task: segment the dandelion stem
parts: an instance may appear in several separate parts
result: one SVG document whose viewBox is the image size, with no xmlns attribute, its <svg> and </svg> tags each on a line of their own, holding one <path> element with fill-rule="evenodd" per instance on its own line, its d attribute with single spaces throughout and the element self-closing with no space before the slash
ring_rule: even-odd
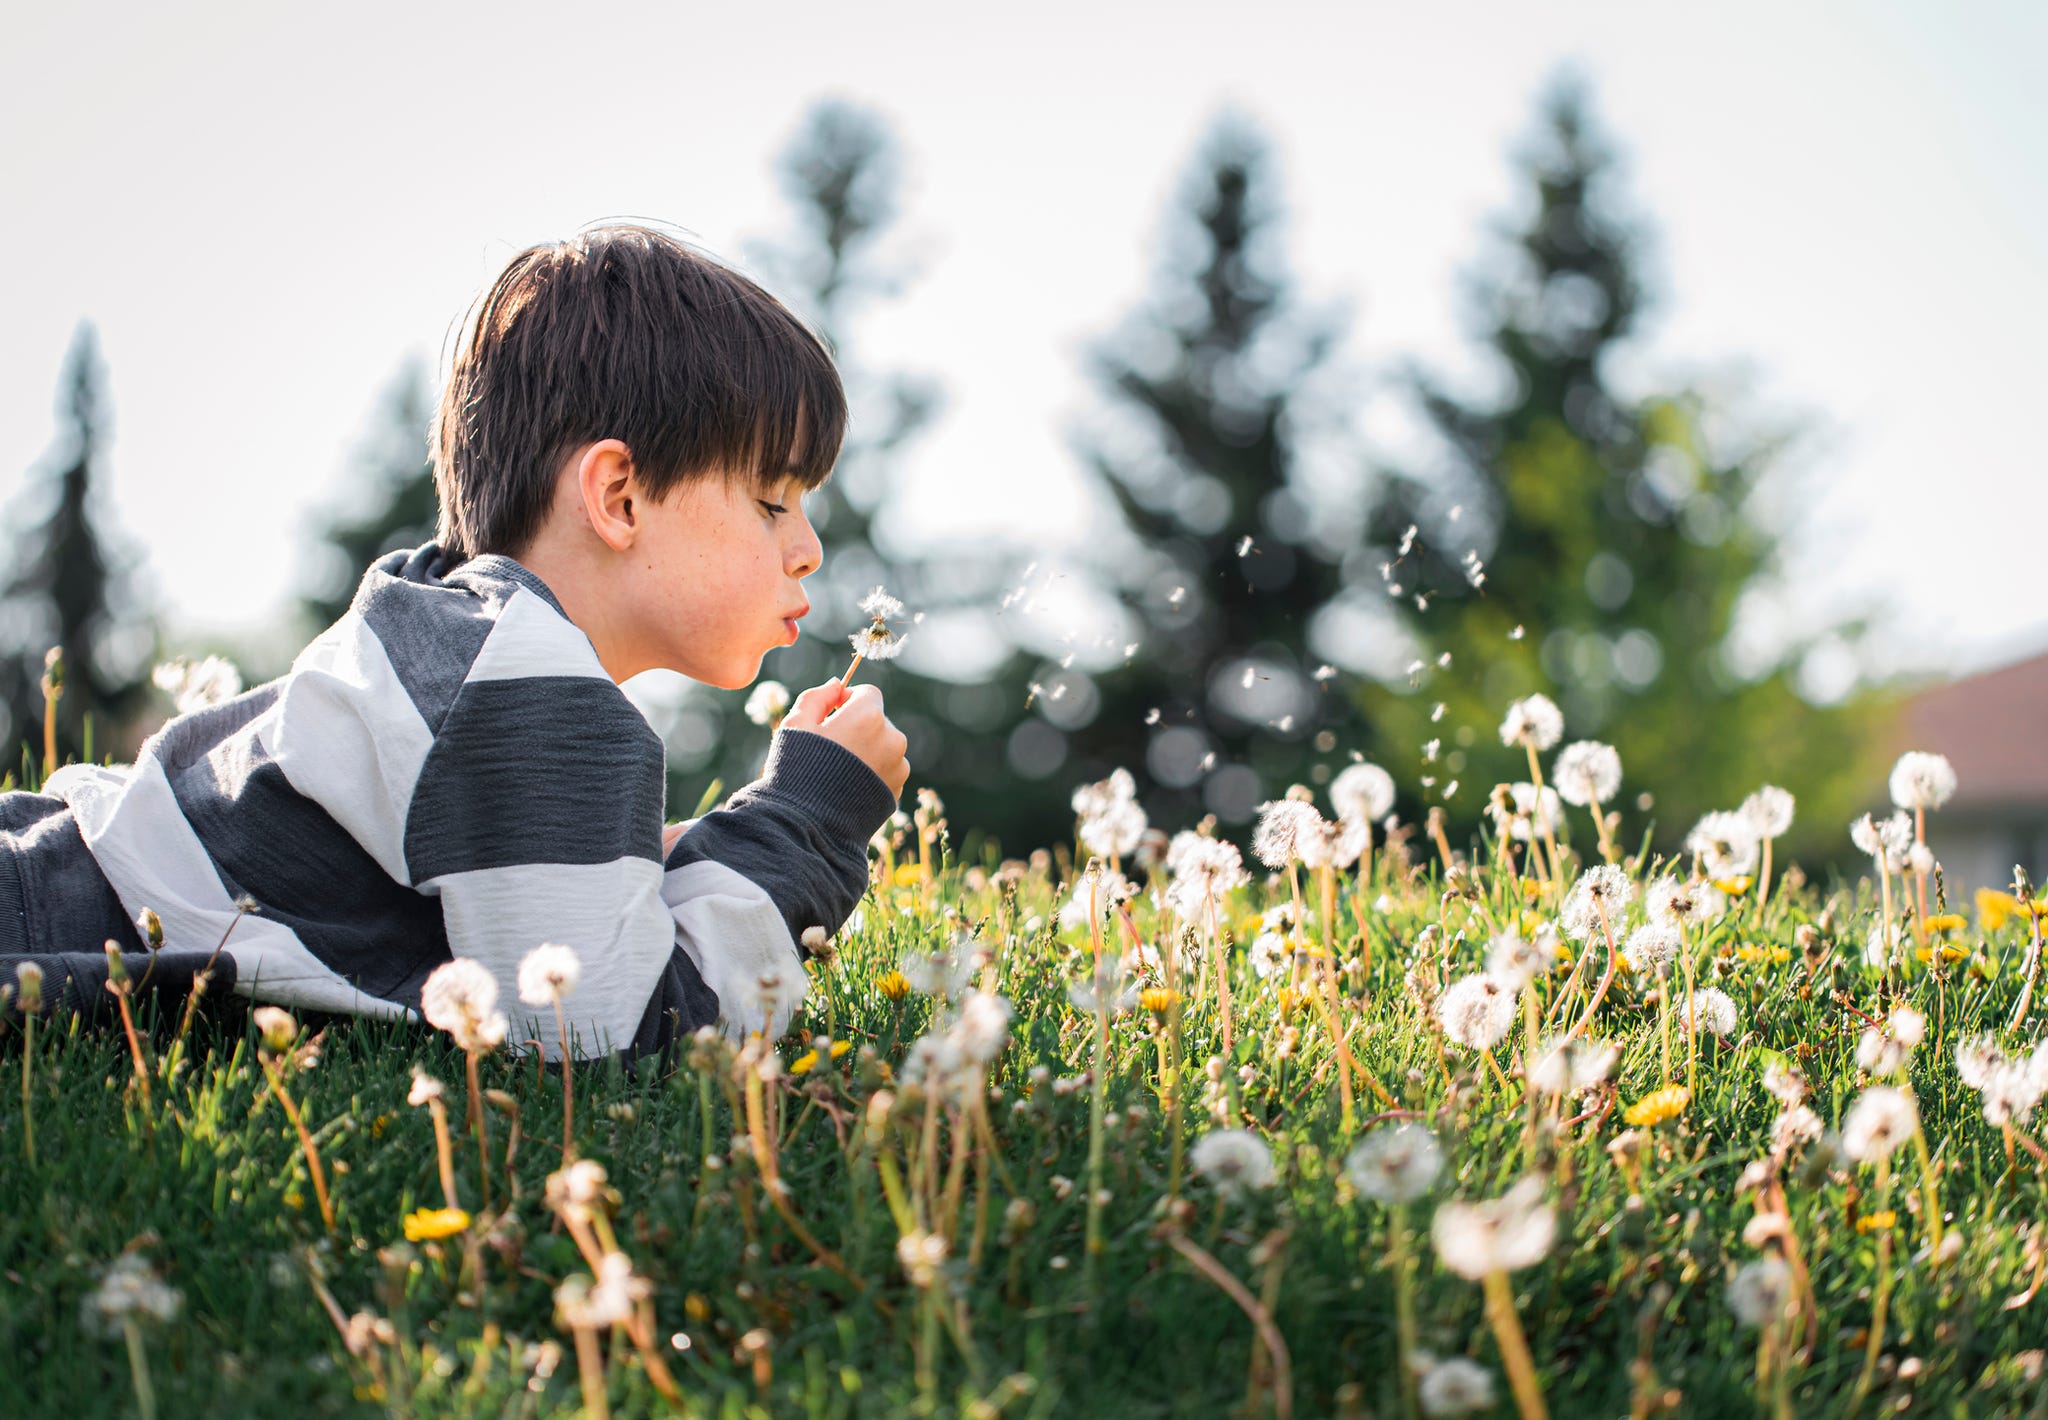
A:
<svg viewBox="0 0 2048 1420">
<path fill-rule="evenodd" d="M 1350 1066 L 1350 1052 L 1343 1047 L 1342 1006 L 1337 980 L 1339 966 L 1335 910 L 1335 869 L 1327 863 L 1317 870 L 1322 908 L 1325 961 L 1325 981 L 1333 1045 L 1336 1051 L 1339 1074 L 1342 1127 L 1347 1135 L 1351 1131 L 1355 1112 Z"/>
<path fill-rule="evenodd" d="M 482 1102 L 476 1052 L 468 1049 L 465 1053 L 468 1090 L 468 1112 L 470 1123 L 477 1136 L 480 1174 L 480 1211 L 488 1213 L 491 1206 L 488 1148 L 488 1126 Z"/>
<path fill-rule="evenodd" d="M 34 1057 L 34 1039 L 36 1012 L 27 1010 L 23 1014 L 24 1040 L 22 1062 L 22 1113 L 24 1146 L 27 1160 L 31 1168 L 37 1164 L 34 1137 L 34 1113 L 32 1101 L 32 1069 Z"/>
<path fill-rule="evenodd" d="M 558 1026 L 558 1039 L 562 1053 L 563 1122 L 562 1165 L 566 1169 L 574 1159 L 573 1134 L 573 1087 L 570 1040 L 566 1027 L 559 993 L 551 993 Z"/>
<path fill-rule="evenodd" d="M 141 1329 L 131 1312 L 122 1316 L 122 1324 L 138 1411 L 143 1420 L 155 1420 L 156 1403 L 148 1367 Z"/>
<path fill-rule="evenodd" d="M 436 1137 L 439 1175 L 446 1205 L 450 1209 L 459 1209 L 454 1170 L 452 1145 L 445 1108 L 437 1095 L 428 1101 Z"/>
<path fill-rule="evenodd" d="M 1891 1284 L 1891 1229 L 1879 1229 L 1877 1248 L 1877 1270 L 1872 1315 L 1865 1352 L 1864 1364 L 1851 1398 L 1852 1408 L 1868 1393 L 1882 1349 Z M 1889 1158 L 1879 1157 L 1876 1163 L 1878 1206 L 1877 1212 L 1884 1212 L 1889 1202 Z"/>
<path fill-rule="evenodd" d="M 1487 1272 L 1483 1282 L 1487 1317 L 1493 1330 L 1522 1420 L 1547 1420 L 1548 1411 L 1542 1398 L 1525 1334 L 1519 1322 L 1507 1273 L 1497 1269 Z"/>
<path fill-rule="evenodd" d="M 336 1231 L 336 1221 L 317 1148 L 300 1112 L 286 1091 L 274 1064 L 267 1056 L 262 1056 L 260 1062 L 271 1091 L 278 1100 L 297 1134 L 313 1183 L 325 1227 L 331 1235 Z"/>
<path fill-rule="evenodd" d="M 848 686 L 864 657 L 864 653 L 856 651 L 847 670 L 840 678 L 840 684 L 842 688 Z"/>
<path fill-rule="evenodd" d="M 1211 947 L 1219 998 L 1223 1054 L 1227 1061 L 1233 1054 L 1232 1014 L 1227 959 L 1221 941 L 1213 892 L 1205 896 Z"/>
<path fill-rule="evenodd" d="M 1274 1370 L 1274 1409 L 1277 1420 L 1291 1420 L 1293 1402 L 1291 1364 L 1288 1349 L 1270 1313 L 1236 1276 L 1232 1274 L 1209 1253 L 1176 1232 L 1168 1238 L 1169 1244 L 1230 1297 L 1251 1320 L 1259 1339 L 1272 1359 Z"/>
<path fill-rule="evenodd" d="M 1389 1209 L 1389 1263 L 1394 1275 L 1397 1325 L 1397 1362 L 1404 1412 L 1412 1420 L 1419 1415 L 1419 1382 L 1412 1362 L 1419 1342 L 1414 1300 L 1405 1205 L 1397 1203 Z"/>
<path fill-rule="evenodd" d="M 1102 1183 L 1105 1102 L 1109 1031 L 1106 1005 L 1098 990 L 1096 1050 L 1091 1092 L 1089 1149 L 1087 1160 L 1087 1196 L 1084 1267 L 1088 1289 L 1092 1296 L 1098 1256 L 1103 1249 L 1101 1237 Z"/>
</svg>

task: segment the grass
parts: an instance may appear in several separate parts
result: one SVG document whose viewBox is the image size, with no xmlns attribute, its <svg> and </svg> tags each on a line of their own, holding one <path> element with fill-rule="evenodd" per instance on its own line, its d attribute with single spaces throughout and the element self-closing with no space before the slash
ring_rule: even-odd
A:
<svg viewBox="0 0 2048 1420">
<path fill-rule="evenodd" d="M 592 1338 L 611 1414 L 1109 1416 L 1404 1414 L 1389 1209 L 1356 1195 L 1342 1161 L 1387 1108 L 1361 1079 L 1347 1127 L 1321 986 L 1254 974 L 1245 948 L 1259 910 L 1291 896 L 1285 877 L 1229 895 L 1235 1052 L 1221 1064 L 1217 997 L 1190 951 L 1176 1004 L 1112 1015 L 1099 1098 L 1091 1080 L 1099 1021 L 1068 1000 L 1097 950 L 1088 930 L 1057 933 L 1055 872 L 916 862 L 914 849 L 814 974 L 805 1016 L 764 1080 L 761 1054 L 699 1044 L 671 1073 L 588 1063 L 575 1072 L 575 1152 L 608 1171 L 617 1244 L 652 1287 L 656 1343 L 681 1397 L 673 1406 L 622 1332 Z M 1482 967 L 1491 933 L 1553 915 L 1556 902 L 1496 868 L 1447 896 L 1439 872 L 1381 854 L 1373 885 L 1340 884 L 1339 956 L 1371 961 L 1337 980 L 1357 1063 L 1442 1141 L 1447 1167 L 1428 1196 L 1405 1209 L 1418 1343 L 1437 1357 L 1469 1356 L 1494 1376 L 1498 1414 L 1514 1408 L 1483 1289 L 1438 1263 L 1428 1225 L 1442 1201 L 1497 1197 L 1534 1172 L 1556 1217 L 1556 1243 L 1507 1284 L 1550 1414 L 2046 1414 L 2048 1186 L 2026 1152 L 2014 1162 L 1954 1068 L 1957 1041 L 2007 1023 L 2030 936 L 2026 919 L 1955 935 L 1968 959 L 1883 973 L 1861 963 L 1877 903 L 1869 885 L 1793 888 L 1686 937 L 1700 979 L 1735 999 L 1737 1033 L 1702 1039 L 1695 1094 L 1677 1119 L 1623 1135 L 1622 1109 L 1663 1084 L 1658 1014 L 1639 981 L 1621 973 L 1589 1032 L 1623 1047 L 1610 1084 L 1532 1131 L 1522 1098 L 1520 1024 L 1488 1064 L 1446 1039 L 1418 995 Z M 258 1037 L 232 1007 L 212 1003 L 178 1052 L 175 1020 L 140 1020 L 147 1094 L 125 1037 L 43 1018 L 27 1076 L 37 1161 L 29 1163 L 19 1109 L 0 1118 L 0 1414 L 135 1414 L 141 1373 L 161 1415 L 363 1414 L 569 1416 L 587 1406 L 574 1335 L 556 1326 L 554 1289 L 589 1266 L 543 1196 L 561 1157 L 561 1074 L 502 1052 L 484 1057 L 494 1207 L 484 1212 L 461 1052 L 426 1030 L 358 1020 L 320 1022 L 318 1063 L 280 1070 L 325 1166 L 337 1227 L 325 1229 L 303 1147 L 260 1068 Z M 1791 1226 L 1812 1274 L 1814 1306 L 1790 1321 L 1784 1391 L 1758 1375 L 1759 1333 L 1739 1325 L 1724 1297 L 1757 1207 L 1736 1181 L 1767 1146 L 1777 1107 L 1759 1084 L 1767 1060 L 1797 1061 L 1829 1126 L 1869 1082 L 1855 1062 L 1864 1022 L 1905 1002 L 1928 1017 L 1909 1067 L 1956 1255 L 1928 1257 L 1922 1168 L 1910 1147 L 1894 1155 L 1888 1199 L 1871 1167 L 1795 1154 L 1781 1171 Z M 1014 1005 L 1008 1041 L 978 1089 L 941 1097 L 903 1084 L 906 1057 L 940 1008 L 892 975 L 906 953 L 942 950 L 965 930 L 979 943 L 977 981 Z M 174 1318 L 139 1324 L 141 1372 L 122 1336 L 87 1326 L 87 1296 L 127 1248 L 183 1296 Z M 1183 1168 L 1167 1083 L 1178 1089 L 1184 1149 L 1227 1118 L 1269 1145 L 1276 1181 L 1234 1200 Z M 416 1067 L 445 1082 L 460 1205 L 479 1214 L 466 1232 L 407 1244 L 404 1218 L 443 1202 L 432 1117 L 406 1101 Z M 1867 1394 L 1860 1397 L 1883 1246 L 1890 1295 Z M 920 1286 L 900 1244 L 907 1232 L 945 1240 Z M 855 1043 L 799 1076 L 788 1071 L 816 1032 Z M 23 1078 L 19 1015 L 0 1038 L 0 1079 Z M 1155 947 L 1175 931 L 1141 895 L 1131 925 Z M 1100 1251 L 1088 1252 L 1090 1142 L 1098 1142 Z M 1564 961 L 1533 988 L 1540 1010 L 1568 978 Z M 787 1218 L 769 1205 L 770 1173 L 786 1185 Z"/>
</svg>

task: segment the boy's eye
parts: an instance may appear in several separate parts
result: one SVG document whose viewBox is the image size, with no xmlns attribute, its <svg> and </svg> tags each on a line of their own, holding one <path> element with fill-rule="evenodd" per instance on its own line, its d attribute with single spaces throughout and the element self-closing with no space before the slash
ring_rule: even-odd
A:
<svg viewBox="0 0 2048 1420">
<path fill-rule="evenodd" d="M 787 513 L 788 508 L 784 505 L 767 502 L 766 500 L 757 500 L 763 508 L 769 512 L 771 516 Z"/>
</svg>

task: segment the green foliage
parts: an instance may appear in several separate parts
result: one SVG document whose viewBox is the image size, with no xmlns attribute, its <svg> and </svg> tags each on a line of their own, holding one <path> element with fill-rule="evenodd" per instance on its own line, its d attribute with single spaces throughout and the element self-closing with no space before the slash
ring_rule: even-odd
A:
<svg viewBox="0 0 2048 1420">
<path fill-rule="evenodd" d="M 1373 514 L 1376 540 L 1396 549 L 1410 527 L 1420 531 L 1407 558 L 1395 557 L 1381 580 L 1428 663 L 1447 652 L 1452 662 L 1410 684 L 1365 688 L 1358 699 L 1390 764 L 1405 765 L 1424 741 L 1443 737 L 1453 748 L 1437 777 L 1461 780 L 1467 790 L 1448 807 L 1467 830 L 1492 783 L 1528 777 L 1521 751 L 1502 747 L 1493 731 L 1508 701 L 1541 690 L 1560 701 L 1570 739 L 1607 740 L 1621 751 L 1630 789 L 1653 783 L 1660 842 L 1673 843 L 1703 811 L 1733 806 L 1761 782 L 1779 782 L 1801 798 L 1807 846 L 1834 845 L 1834 826 L 1852 814 L 1890 710 L 1878 696 L 1822 707 L 1797 694 L 1796 671 L 1812 640 L 1783 646 L 1767 665 L 1743 664 L 1733 638 L 1745 601 L 1780 572 L 1779 534 L 1759 515 L 1756 492 L 1778 472 L 1792 430 L 1743 430 L 1736 415 L 1696 388 L 1634 394 L 1617 387 L 1615 364 L 1645 307 L 1640 234 L 1621 216 L 1613 158 L 1595 132 L 1584 93 L 1567 83 L 1551 95 L 1521 169 L 1531 200 L 1474 289 L 1480 336 L 1506 394 L 1490 401 L 1460 398 L 1427 373 L 1413 372 L 1410 384 L 1444 451 L 1434 468 L 1389 474 Z M 1485 585 L 1473 587 L 1467 555 L 1479 557 Z"/>
<path fill-rule="evenodd" d="M 1084 723 L 1067 726 L 1074 753 L 1065 777 L 1075 783 L 1123 766 L 1150 779 L 1147 801 L 1162 817 L 1189 817 L 1207 808 L 1241 823 L 1258 802 L 1309 776 L 1312 739 L 1319 728 L 1347 719 L 1347 708 L 1320 695 L 1305 646 L 1307 626 L 1342 590 L 1342 546 L 1300 483 L 1305 395 L 1339 332 L 1335 320 L 1300 308 L 1278 246 L 1271 160 L 1262 141 L 1242 124 L 1224 123 L 1211 135 L 1186 181 L 1185 210 L 1174 217 L 1156 299 L 1094 357 L 1095 375 L 1115 402 L 1114 427 L 1086 443 L 1082 454 L 1113 497 L 1136 553 L 1118 547 L 1117 591 L 1138 630 L 1126 662 L 1094 676 L 1087 692 L 1100 706 Z M 1057 725 L 1082 713 L 1048 704 L 1041 712 Z M 1210 777 L 1211 763 L 1252 768 L 1256 783 L 1235 769 Z"/>
<path fill-rule="evenodd" d="M 353 461 L 347 506 L 321 531 L 313 580 L 301 598 L 299 612 L 313 634 L 325 629 L 346 612 L 367 567 L 386 552 L 420 546 L 436 537 L 438 502 L 427 442 L 432 413 L 432 397 L 425 372 L 417 360 L 408 362 L 389 384 L 371 434 Z"/>
<path fill-rule="evenodd" d="M 1399 1413 L 1389 1209 L 1356 1195 L 1341 1165 L 1378 1106 L 1366 1088 L 1348 1126 L 1314 991 L 1288 992 L 1289 968 L 1261 978 L 1230 944 L 1238 1042 L 1226 1058 L 1200 948 L 1183 966 L 1180 1068 L 1162 1070 L 1170 1014 L 1142 1008 L 1112 1018 L 1104 1071 L 1103 1249 L 1090 1266 L 1084 1243 L 1096 1021 L 1065 997 L 1092 954 L 1087 930 L 1051 931 L 1057 885 L 1035 874 L 1009 885 L 945 862 L 931 882 L 876 889 L 831 964 L 815 966 L 804 1026 L 857 1044 L 795 1076 L 798 1042 L 762 1089 L 793 1216 L 860 1281 L 848 1281 L 768 1205 L 741 1098 L 751 1066 L 722 1046 L 698 1045 L 672 1074 L 589 1064 L 576 1071 L 576 1152 L 608 1170 L 619 1245 L 653 1284 L 657 1334 L 691 1414 L 1220 1415 L 1245 1400 L 1255 1347 L 1247 1316 L 1170 1242 L 1192 1242 L 1264 1299 L 1291 1354 L 1295 1414 Z M 1623 1162 L 1621 1110 L 1661 1084 L 1656 1005 L 1624 975 L 1594 1027 L 1622 1047 L 1613 1090 L 1595 1089 L 1528 1150 L 1516 1034 L 1495 1051 L 1506 1081 L 1442 1034 L 1420 996 L 1483 965 L 1486 935 L 1526 902 L 1506 872 L 1482 871 L 1462 895 L 1384 864 L 1375 884 L 1338 883 L 1343 1005 L 1360 1062 L 1443 1141 L 1445 1174 L 1408 1212 L 1420 1344 L 1500 1372 L 1478 1289 L 1435 1259 L 1429 1221 L 1442 1201 L 1495 1197 L 1533 1168 L 1559 1216 L 1550 1254 L 1512 1279 L 1551 1413 L 1621 1414 L 1636 1396 L 1676 1389 L 1688 1415 L 1756 1414 L 1756 1334 L 1737 1325 L 1723 1296 L 1758 1208 L 1736 1179 L 1767 1150 L 1775 1107 L 1758 1085 L 1769 1060 L 1797 1062 L 1831 1125 L 1868 1081 L 1855 1059 L 1864 1016 L 1911 1003 L 1929 1023 L 1909 1066 L 1957 1253 L 1944 1264 L 1919 1256 L 1930 1230 L 1912 1149 L 1900 1152 L 1888 1199 L 1869 1166 L 1791 1159 L 1779 1173 L 1819 1303 L 1812 1351 L 1793 1363 L 1791 1414 L 1847 1415 L 1880 1259 L 1862 1219 L 1893 1209 L 1893 1295 L 1870 1412 L 1904 1401 L 1929 1413 L 2014 1413 L 2040 1403 L 2038 1299 L 2008 1307 L 2040 1279 L 2037 1225 L 2048 1187 L 2024 1153 L 2015 1167 L 1954 1071 L 1955 1044 L 2012 1013 L 2031 936 L 2022 924 L 1957 935 L 1970 959 L 1938 972 L 1909 960 L 1887 977 L 1858 965 L 1874 894 L 1784 895 L 1687 934 L 1699 975 L 1738 1003 L 1735 1035 L 1703 1038 L 1696 1097 L 1678 1119 L 1639 1131 L 1639 1164 Z M 469 1235 L 405 1245 L 404 1215 L 442 1202 L 430 1113 L 406 1103 L 415 1067 L 446 1083 L 461 1204 L 478 1209 L 478 1151 L 464 1128 L 464 1060 L 440 1036 L 376 1021 L 325 1022 L 320 1058 L 285 1075 L 330 1178 L 340 1227 L 325 1237 L 300 1142 L 265 1083 L 241 1016 L 212 1006 L 180 1050 L 174 1021 L 143 1022 L 152 1104 L 145 1108 L 125 1041 L 44 1018 L 27 1053 L 16 1015 L 0 1037 L 0 1078 L 27 1089 L 24 1106 L 0 1112 L 0 1344 L 0 1414 L 128 1415 L 132 1404 L 125 1348 L 84 1326 L 84 1302 L 105 1265 L 131 1244 L 184 1299 L 179 1316 L 142 1332 L 160 1413 L 577 1414 L 574 1348 L 555 1324 L 552 1288 L 586 1266 L 542 1197 L 559 1157 L 560 1073 L 529 1061 L 487 1056 L 495 1207 Z M 988 1140 L 907 1083 L 906 1058 L 942 1008 L 885 987 L 902 954 L 949 946 L 961 923 L 977 924 L 985 974 L 1017 1013 L 988 1081 Z M 1277 1182 L 1235 1203 L 1193 1174 L 1169 1204 L 1175 1149 L 1212 1129 L 1211 1106 L 1271 1147 Z M 943 1194 L 958 1159 L 961 1201 L 935 1293 L 907 1280 L 879 1164 L 888 1155 L 904 1188 Z M 604 1365 L 614 1414 L 664 1413 L 647 1368 L 622 1344 Z M 1234 892 L 1222 916 L 1235 933 L 1287 889 Z M 350 1352 L 315 1283 L 372 1340 Z M 1141 897 L 1134 925 L 1153 944 L 1174 934 Z M 1540 1005 L 1567 998 L 1563 963 L 1536 987 Z M 1354 934 L 1352 895 L 1390 901 Z M 957 1327 L 930 1317 L 928 1294 L 957 1303 Z M 38 1163 L 25 1160 L 21 1120 L 33 1114 Z"/>
<path fill-rule="evenodd" d="M 0 591 L 8 642 L 0 659 L 0 696 L 8 721 L 0 744 L 15 746 L 33 740 L 40 758 L 45 653 L 53 646 L 64 647 L 63 692 L 58 705 L 58 760 L 85 758 L 88 721 L 96 726 L 97 752 L 120 752 L 122 745 L 110 741 L 109 726 L 121 726 L 142 709 L 149 691 L 148 673 L 156 643 L 155 625 L 138 607 L 128 578 L 135 558 L 121 550 L 104 530 L 92 483 L 103 456 L 110 416 L 95 331 L 89 323 L 81 323 L 67 358 L 58 410 L 62 421 L 58 449 L 33 479 L 27 496 L 38 509 L 17 535 L 10 574 Z"/>
</svg>

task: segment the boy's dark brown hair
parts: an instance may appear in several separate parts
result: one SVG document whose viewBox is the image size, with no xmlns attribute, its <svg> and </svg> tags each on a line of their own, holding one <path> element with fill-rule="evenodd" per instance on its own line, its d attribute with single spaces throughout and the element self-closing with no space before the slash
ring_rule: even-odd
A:
<svg viewBox="0 0 2048 1420">
<path fill-rule="evenodd" d="M 657 228 L 612 224 L 520 252 L 470 310 L 430 435 L 439 505 L 438 541 L 455 557 L 523 552 L 543 526 L 563 460 L 582 444 L 613 437 L 625 443 L 648 495 L 660 502 L 683 481 L 721 470 L 767 485 L 787 473 L 807 490 L 824 481 L 838 455 L 847 419 L 844 390 L 824 342 L 764 289 Z"/>
</svg>

